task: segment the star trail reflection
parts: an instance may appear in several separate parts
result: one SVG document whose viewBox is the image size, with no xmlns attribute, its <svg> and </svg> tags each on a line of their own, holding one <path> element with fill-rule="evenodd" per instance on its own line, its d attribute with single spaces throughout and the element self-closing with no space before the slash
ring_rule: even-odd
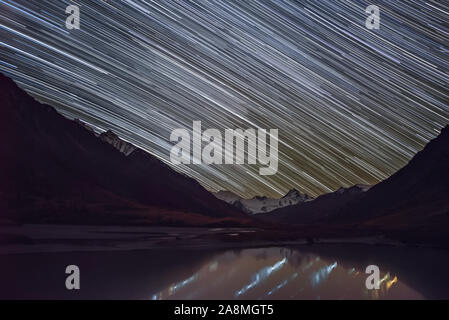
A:
<svg viewBox="0 0 449 320">
<path fill-rule="evenodd" d="M 247 285 L 242 288 L 235 293 L 235 297 L 238 297 L 244 294 L 250 289 L 254 288 L 255 287 L 265 280 L 274 272 L 278 271 L 287 261 L 286 257 L 281 260 L 276 262 L 274 265 L 266 267 L 260 270 L 255 274 L 252 277 L 252 281 Z"/>
<path fill-rule="evenodd" d="M 412 251 L 408 256 L 398 248 L 375 248 L 376 258 L 375 262 L 379 265 L 381 278 L 378 290 L 368 290 L 365 283 L 367 277 L 364 264 L 351 259 L 343 258 L 338 258 L 338 262 L 328 257 L 307 252 L 310 247 L 294 249 L 280 248 L 261 248 L 238 250 L 229 250 L 216 255 L 193 271 L 191 276 L 185 280 L 178 281 L 181 276 L 171 273 L 166 282 L 170 281 L 171 285 L 161 287 L 150 295 L 152 300 L 181 299 L 255 299 L 259 300 L 274 299 L 394 299 L 402 298 L 415 299 L 424 299 L 423 292 L 416 281 L 407 282 L 396 272 L 387 268 L 379 257 L 392 250 L 408 263 L 417 257 Z M 433 277 L 418 267 L 413 269 L 414 279 L 425 274 L 427 279 Z M 357 248 L 349 247 L 347 252 L 353 251 L 353 257 L 358 257 L 360 252 Z M 406 273 L 411 270 L 399 268 L 400 272 Z M 179 278 L 177 283 L 173 283 L 171 277 Z M 435 283 L 442 283 L 437 278 L 433 278 Z M 211 270 L 210 265 L 215 265 L 216 269 Z M 149 290 L 154 289 L 149 282 Z M 176 285 L 179 290 L 172 290 Z M 351 262 L 358 263 L 355 267 Z M 181 279 L 185 279 L 184 272 Z M 424 280 L 425 285 L 430 285 Z"/>
<path fill-rule="evenodd" d="M 381 13 L 380 30 L 367 30 L 365 8 L 372 3 L 364 0 L 230 1 L 56 0 L 0 0 L 0 71 L 10 76 L 37 99 L 55 106 L 66 116 L 80 119 L 100 131 L 111 129 L 124 139 L 137 145 L 169 164 L 170 132 L 176 128 L 186 128 L 194 121 L 202 121 L 204 128 L 279 128 L 279 169 L 277 175 L 261 177 L 255 165 L 181 165 L 175 169 L 195 178 L 211 190 L 227 189 L 247 197 L 256 195 L 281 196 L 293 187 L 312 196 L 358 183 L 373 184 L 386 178 L 402 166 L 449 122 L 448 74 L 449 66 L 449 5 L 447 1 L 376 1 Z M 65 29 L 65 8 L 70 4 L 79 4 L 81 12 L 81 30 Z"/>
</svg>

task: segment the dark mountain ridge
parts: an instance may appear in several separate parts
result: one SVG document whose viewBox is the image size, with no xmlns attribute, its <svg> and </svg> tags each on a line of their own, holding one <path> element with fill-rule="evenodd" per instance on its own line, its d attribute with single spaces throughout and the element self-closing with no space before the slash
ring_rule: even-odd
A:
<svg viewBox="0 0 449 320">
<path fill-rule="evenodd" d="M 257 216 L 266 220 L 287 224 L 306 225 L 317 227 L 323 230 L 340 226 L 349 227 L 354 231 L 359 230 L 366 230 L 366 234 L 376 232 L 419 241 L 425 241 L 429 239 L 435 239 L 440 243 L 449 241 L 449 235 L 447 231 L 449 227 L 449 126 L 445 126 L 437 137 L 428 143 L 423 150 L 417 153 L 407 165 L 385 180 L 364 192 L 356 186 L 332 193 L 323 195 L 312 201 L 274 211 L 267 214 Z"/>
<path fill-rule="evenodd" d="M 363 219 L 376 217 L 385 215 L 394 214 L 398 212 L 421 208 L 427 212 L 422 215 L 426 215 L 431 212 L 449 210 L 449 126 L 446 126 L 437 137 L 428 143 L 423 150 L 417 153 L 407 165 L 382 182 L 376 185 L 365 194 L 338 211 L 337 219 Z"/>
<path fill-rule="evenodd" d="M 302 224 L 319 223 L 332 217 L 335 213 L 335 209 L 343 206 L 354 199 L 359 196 L 369 188 L 369 186 L 360 185 L 356 185 L 348 188 L 341 188 L 334 192 L 324 194 L 310 201 L 303 202 L 275 210 L 268 213 L 264 213 L 257 215 L 257 218 L 268 221 L 292 224 Z"/>
<path fill-rule="evenodd" d="M 0 163 L 0 208 L 4 217 L 25 221 L 83 223 L 108 223 L 107 219 L 114 220 L 113 212 L 120 213 L 120 220 L 126 220 L 126 216 L 130 211 L 135 212 L 143 220 L 147 214 L 157 216 L 160 211 L 168 212 L 172 215 L 194 214 L 209 218 L 245 218 L 244 214 L 233 207 L 217 199 L 195 180 L 178 173 L 154 157 L 140 149 L 136 149 L 126 155 L 118 150 L 108 141 L 102 141 L 111 137 L 110 133 L 97 138 L 93 131 L 87 129 L 78 121 L 69 120 L 58 113 L 53 107 L 37 102 L 22 90 L 9 78 L 0 74 L 0 133 L 4 143 Z M 164 216 L 156 218 L 164 221 Z"/>
</svg>

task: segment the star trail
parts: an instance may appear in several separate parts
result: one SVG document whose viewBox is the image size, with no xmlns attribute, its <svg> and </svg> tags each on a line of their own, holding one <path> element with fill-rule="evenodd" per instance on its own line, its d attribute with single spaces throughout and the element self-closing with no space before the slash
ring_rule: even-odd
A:
<svg viewBox="0 0 449 320">
<path fill-rule="evenodd" d="M 245 197 L 260 195 L 279 197 L 292 188 L 314 196 L 359 183 L 374 184 L 388 177 L 404 165 L 449 122 L 449 1 L 420 0 L 400 1 L 311 0 L 295 1 L 257 1 L 85 0 L 73 1 L 51 0 L 0 0 L 0 72 L 9 76 L 39 101 L 55 106 L 65 116 L 82 120 L 99 132 L 110 129 L 126 140 L 142 148 L 170 165 L 170 132 L 177 128 L 191 128 L 193 121 L 201 121 L 204 128 L 279 128 L 279 170 L 275 176 L 260 176 L 257 165 L 177 165 L 174 169 L 195 178 L 210 191 L 229 190 Z M 66 6 L 79 4 L 81 15 L 80 30 L 66 30 Z M 373 3 L 380 8 L 380 30 L 368 30 L 364 24 L 368 16 L 364 9 Z"/>
</svg>

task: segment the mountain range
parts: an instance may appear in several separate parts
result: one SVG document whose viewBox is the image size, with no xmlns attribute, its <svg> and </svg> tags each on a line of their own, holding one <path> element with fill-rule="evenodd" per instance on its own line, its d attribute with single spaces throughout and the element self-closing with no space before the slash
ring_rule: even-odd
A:
<svg viewBox="0 0 449 320">
<path fill-rule="evenodd" d="M 243 199 L 232 193 L 223 191 L 213 194 L 205 189 L 195 180 L 177 172 L 150 154 L 121 139 L 111 130 L 98 134 L 82 121 L 66 119 L 52 107 L 38 102 L 21 89 L 9 78 L 0 74 L 0 134 L 2 138 L 2 155 L 0 159 L 0 222 L 90 224 L 200 226 L 271 225 L 294 227 L 300 232 L 323 234 L 324 229 L 343 237 L 347 231 L 365 235 L 378 233 L 421 241 L 429 240 L 449 243 L 449 126 L 442 129 L 438 137 L 431 141 L 405 166 L 390 177 L 374 186 L 357 185 L 320 196 L 313 199 L 293 189 L 281 199 L 261 197 Z"/>
<path fill-rule="evenodd" d="M 277 209 L 293 206 L 299 204 L 313 200 L 314 199 L 305 194 L 301 193 L 295 189 L 291 189 L 286 195 L 279 199 L 274 198 L 270 198 L 263 196 L 257 196 L 250 199 L 242 198 L 235 194 L 229 191 L 220 191 L 213 194 L 218 198 L 228 203 L 249 214 L 267 213 Z"/>
</svg>

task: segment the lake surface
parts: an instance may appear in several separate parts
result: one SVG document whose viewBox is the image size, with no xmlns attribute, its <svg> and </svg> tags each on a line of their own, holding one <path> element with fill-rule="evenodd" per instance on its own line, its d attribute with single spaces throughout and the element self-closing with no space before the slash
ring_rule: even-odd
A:
<svg viewBox="0 0 449 320">
<path fill-rule="evenodd" d="M 0 255 L 0 298 L 46 299 L 50 298 L 71 299 L 258 299 L 428 299 L 449 298 L 449 251 L 417 248 L 402 248 L 359 245 L 316 245 L 287 248 L 266 248 L 227 250 L 186 249 L 85 252 L 35 253 Z M 65 290 L 65 267 L 71 264 L 79 266 L 81 273 L 81 290 Z M 365 267 L 372 264 L 377 265 L 381 272 L 380 290 L 368 290 L 365 285 Z"/>
</svg>

